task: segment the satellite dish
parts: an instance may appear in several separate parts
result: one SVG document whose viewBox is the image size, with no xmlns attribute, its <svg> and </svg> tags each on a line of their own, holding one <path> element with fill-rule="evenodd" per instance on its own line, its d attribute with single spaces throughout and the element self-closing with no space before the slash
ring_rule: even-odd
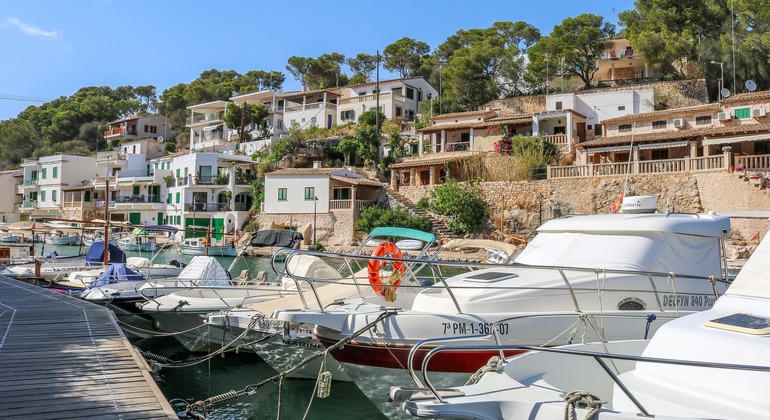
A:
<svg viewBox="0 0 770 420">
<path fill-rule="evenodd" d="M 164 142 L 164 137 L 162 136 L 158 136 L 157 139 L 158 142 L 160 143 Z"/>
<path fill-rule="evenodd" d="M 730 93 L 729 89 L 725 88 L 722 88 L 720 91 L 720 93 L 723 99 L 729 97 L 731 93 Z"/>
<path fill-rule="evenodd" d="M 160 152 L 164 150 L 164 146 L 162 145 L 158 145 L 158 151 Z"/>
<path fill-rule="evenodd" d="M 745 82 L 745 86 L 749 92 L 753 92 L 757 87 L 756 83 L 752 80 L 748 80 Z"/>
</svg>

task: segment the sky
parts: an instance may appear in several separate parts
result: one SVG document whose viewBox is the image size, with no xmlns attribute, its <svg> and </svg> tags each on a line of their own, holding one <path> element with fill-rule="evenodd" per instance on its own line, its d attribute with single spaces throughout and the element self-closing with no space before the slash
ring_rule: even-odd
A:
<svg viewBox="0 0 770 420">
<path fill-rule="evenodd" d="M 541 2 L 514 0 L 442 0 L 369 2 L 343 0 L 331 1 L 259 1 L 81 0 L 0 0 L 0 121 L 15 117 L 27 107 L 72 94 L 85 86 L 156 86 L 159 96 L 165 89 L 180 83 L 191 83 L 206 69 L 234 70 L 242 75 L 250 70 L 280 71 L 287 75 L 284 91 L 297 90 L 301 87 L 285 69 L 290 56 L 317 57 L 324 53 L 339 52 L 351 57 L 359 53 L 373 54 L 405 36 L 427 43 L 433 50 L 460 29 L 487 28 L 497 21 L 525 21 L 537 27 L 545 36 L 564 19 L 584 13 L 598 14 L 616 25 L 618 12 L 633 8 L 633 0 L 552 0 Z M 394 76 L 383 70 L 380 75 L 383 79 Z"/>
</svg>

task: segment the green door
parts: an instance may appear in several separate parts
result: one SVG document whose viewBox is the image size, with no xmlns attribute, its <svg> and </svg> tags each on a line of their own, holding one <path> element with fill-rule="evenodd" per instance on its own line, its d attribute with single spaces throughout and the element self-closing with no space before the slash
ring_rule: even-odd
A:
<svg viewBox="0 0 770 420">
<path fill-rule="evenodd" d="M 157 224 L 159 225 L 164 224 L 164 213 L 162 212 L 158 212 L 157 215 Z"/>
<path fill-rule="evenodd" d="M 129 223 L 136 225 L 141 224 L 141 213 L 130 213 L 129 216 Z"/>
<path fill-rule="evenodd" d="M 140 186 L 136 185 L 134 185 L 133 188 L 133 194 L 135 195 L 139 195 L 140 193 Z"/>
<path fill-rule="evenodd" d="M 204 237 L 206 236 L 206 232 L 208 228 L 210 219 L 206 218 L 185 218 L 185 238 Z"/>
<path fill-rule="evenodd" d="M 223 218 L 214 218 L 212 221 L 212 232 L 215 232 L 214 237 L 218 240 L 222 240 L 224 232 L 224 229 L 225 223 Z"/>
</svg>

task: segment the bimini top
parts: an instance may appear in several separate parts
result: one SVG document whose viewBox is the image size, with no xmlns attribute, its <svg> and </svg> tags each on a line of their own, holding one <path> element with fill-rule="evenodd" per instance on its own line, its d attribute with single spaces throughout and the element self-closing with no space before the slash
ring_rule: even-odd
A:
<svg viewBox="0 0 770 420">
<path fill-rule="evenodd" d="M 397 227 L 377 227 L 370 232 L 369 236 L 370 238 L 379 237 L 393 237 L 415 239 L 428 243 L 436 243 L 436 237 L 431 233 L 409 228 Z"/>
<path fill-rule="evenodd" d="M 299 232 L 288 230 L 273 229 L 271 230 L 261 230 L 254 233 L 251 238 L 250 245 L 256 247 L 276 247 L 297 248 L 301 243 L 303 239 L 303 235 Z"/>
<path fill-rule="evenodd" d="M 730 222 L 728 217 L 711 214 L 677 213 L 657 213 L 653 214 L 611 214 L 574 216 L 551 220 L 545 223 L 536 230 L 540 232 L 584 232 L 589 233 L 612 232 L 617 235 L 626 232 L 663 232 L 679 234 L 728 238 L 730 233 Z"/>
<path fill-rule="evenodd" d="M 146 280 L 142 275 L 135 272 L 125 266 L 125 264 L 119 263 L 110 264 L 106 270 L 96 279 L 98 280 L 88 287 L 92 288 L 96 286 L 103 286 L 125 281 L 133 281 L 137 282 Z"/>
<path fill-rule="evenodd" d="M 104 241 L 100 241 L 98 242 L 94 242 L 88 249 L 85 259 L 88 266 L 95 265 L 102 265 L 104 258 Z M 121 249 L 111 243 L 110 243 L 108 248 L 109 252 L 108 263 L 112 264 L 115 263 L 126 263 L 126 255 Z"/>
<path fill-rule="evenodd" d="M 539 228 L 536 236 L 516 258 L 515 263 L 536 266 L 554 266 L 590 269 L 608 269 L 653 272 L 672 272 L 679 274 L 722 277 L 720 261 L 721 253 L 721 238 L 729 236 L 730 227 L 729 218 L 712 215 L 674 214 L 618 214 L 606 215 L 581 216 L 551 220 Z"/>
</svg>

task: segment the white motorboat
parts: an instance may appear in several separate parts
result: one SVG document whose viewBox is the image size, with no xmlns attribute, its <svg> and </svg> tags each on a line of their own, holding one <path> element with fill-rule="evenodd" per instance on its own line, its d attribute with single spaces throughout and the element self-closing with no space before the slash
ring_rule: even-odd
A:
<svg viewBox="0 0 770 420">
<path fill-rule="evenodd" d="M 220 245 L 214 238 L 209 242 L 205 237 L 195 237 L 193 238 L 185 238 L 180 246 L 180 253 L 187 255 L 201 255 L 216 256 L 233 257 L 237 256 L 237 250 L 234 245 Z"/>
<path fill-rule="evenodd" d="M 49 244 L 60 245 L 67 245 L 76 246 L 81 244 L 80 234 L 74 233 L 66 233 L 61 230 L 54 230 L 50 235 L 45 236 L 45 242 Z"/>
<path fill-rule="evenodd" d="M 540 348 L 497 364 L 465 386 L 443 390 L 425 390 L 408 398 L 403 407 L 410 415 L 432 418 L 517 419 L 543 419 L 562 418 L 571 402 L 576 418 L 613 419 L 636 419 L 640 418 L 675 419 L 733 418 L 748 419 L 767 418 L 770 408 L 770 360 L 767 341 L 770 336 L 770 236 L 766 236 L 728 289 L 709 310 L 685 316 L 663 325 L 650 340 L 627 341 L 573 345 L 560 348 Z M 423 375 L 423 384 L 431 387 L 429 375 Z M 436 351 L 451 350 L 451 345 Z"/>
<path fill-rule="evenodd" d="M 4 236 L 0 237 L 0 242 L 7 243 L 19 243 L 23 241 L 23 237 L 21 235 L 15 234 L 9 234 Z"/>
<path fill-rule="evenodd" d="M 344 255 L 316 252 L 289 256 L 278 281 L 294 294 L 275 299 L 245 304 L 241 307 L 210 314 L 206 319 L 206 328 L 202 336 L 208 338 L 210 344 L 216 348 L 231 346 L 243 350 L 256 352 L 277 371 L 284 371 L 297 367 L 299 362 L 315 352 L 322 351 L 323 347 L 312 335 L 313 324 L 294 326 L 290 332 L 291 340 L 283 340 L 281 334 L 285 327 L 283 323 L 268 319 L 269 315 L 277 309 L 302 307 L 307 301 L 315 299 L 314 293 L 330 301 L 363 294 L 374 295 L 374 291 L 369 287 L 358 289 L 350 285 L 368 281 L 368 260 L 355 260 Z M 392 227 L 381 227 L 373 230 L 354 252 L 354 256 L 369 255 L 372 251 L 366 248 L 375 243 L 381 246 L 374 250 L 375 254 L 383 251 L 388 238 L 405 238 L 417 240 L 424 245 L 415 258 L 426 258 L 436 240 L 433 234 L 411 229 Z M 416 264 L 406 263 L 403 271 L 404 275 L 401 282 L 418 284 L 418 271 L 425 263 Z M 320 360 L 293 373 L 292 377 L 317 378 L 320 367 Z M 332 373 L 335 379 L 349 380 L 347 375 L 335 368 L 336 362 L 329 357 L 324 368 Z M 291 276 L 314 279 L 310 283 L 304 284 L 294 281 Z M 297 291 L 298 286 L 306 291 L 301 296 Z M 333 268 L 329 263 L 335 264 L 339 261 L 338 269 Z M 275 253 L 275 257 L 288 255 Z M 309 293 L 308 288 L 313 288 L 315 292 Z"/>
<path fill-rule="evenodd" d="M 88 250 L 84 259 L 69 259 L 65 262 L 49 261 L 43 262 L 39 260 L 31 264 L 27 264 L 8 267 L 0 272 L 4 276 L 21 279 L 40 279 L 49 281 L 64 280 L 70 272 L 94 269 L 96 267 L 103 267 L 104 242 L 95 242 Z M 108 263 L 125 263 L 126 259 L 125 254 L 117 247 L 110 244 L 108 250 Z"/>
<path fill-rule="evenodd" d="M 235 307 L 241 307 L 249 303 L 282 298 L 296 293 L 293 282 L 288 284 L 269 280 L 264 272 L 258 273 L 253 279 L 247 269 L 239 277 L 231 280 L 226 271 L 227 287 L 195 287 L 155 297 L 139 305 L 143 311 L 151 316 L 165 330 L 171 333 L 191 351 L 202 351 L 211 348 L 207 329 L 202 320 L 206 314 Z M 281 247 L 294 248 L 299 246 L 303 238 L 302 233 L 286 230 L 262 230 L 254 233 L 247 246 L 264 247 Z M 145 294 L 150 289 L 144 288 Z M 221 345 L 221 339 L 216 344 Z"/>
<path fill-rule="evenodd" d="M 125 251 L 130 251 L 153 252 L 156 250 L 156 242 L 155 237 L 144 235 L 141 236 L 137 235 L 130 235 L 123 238 L 119 239 L 117 243 L 119 247 Z"/>
<path fill-rule="evenodd" d="M 425 356 L 436 344 L 427 345 L 421 341 L 431 338 L 453 339 L 464 345 L 483 344 L 498 340 L 503 344 L 534 345 L 564 345 L 578 337 L 586 341 L 636 339 L 655 332 L 659 326 L 674 317 L 709 309 L 718 295 L 726 289 L 721 254 L 724 238 L 729 236 L 729 218 L 714 215 L 676 214 L 621 214 L 568 217 L 549 221 L 538 229 L 538 234 L 518 256 L 513 266 L 497 266 L 452 276 L 428 288 L 408 287 L 399 289 L 394 302 L 389 302 L 381 295 L 328 302 L 323 307 L 275 311 L 273 318 L 293 324 L 315 324 L 315 336 L 328 348 L 359 333 L 353 341 L 333 350 L 332 354 L 367 395 L 389 416 L 398 414 L 385 400 L 390 384 L 411 382 L 405 367 L 419 368 Z M 455 385 L 501 352 L 470 350 L 443 353 L 432 359 L 428 368 L 441 386 Z M 410 361 L 409 354 L 416 345 L 418 350 Z M 654 314 L 658 320 L 651 322 L 649 316 Z"/>
</svg>

